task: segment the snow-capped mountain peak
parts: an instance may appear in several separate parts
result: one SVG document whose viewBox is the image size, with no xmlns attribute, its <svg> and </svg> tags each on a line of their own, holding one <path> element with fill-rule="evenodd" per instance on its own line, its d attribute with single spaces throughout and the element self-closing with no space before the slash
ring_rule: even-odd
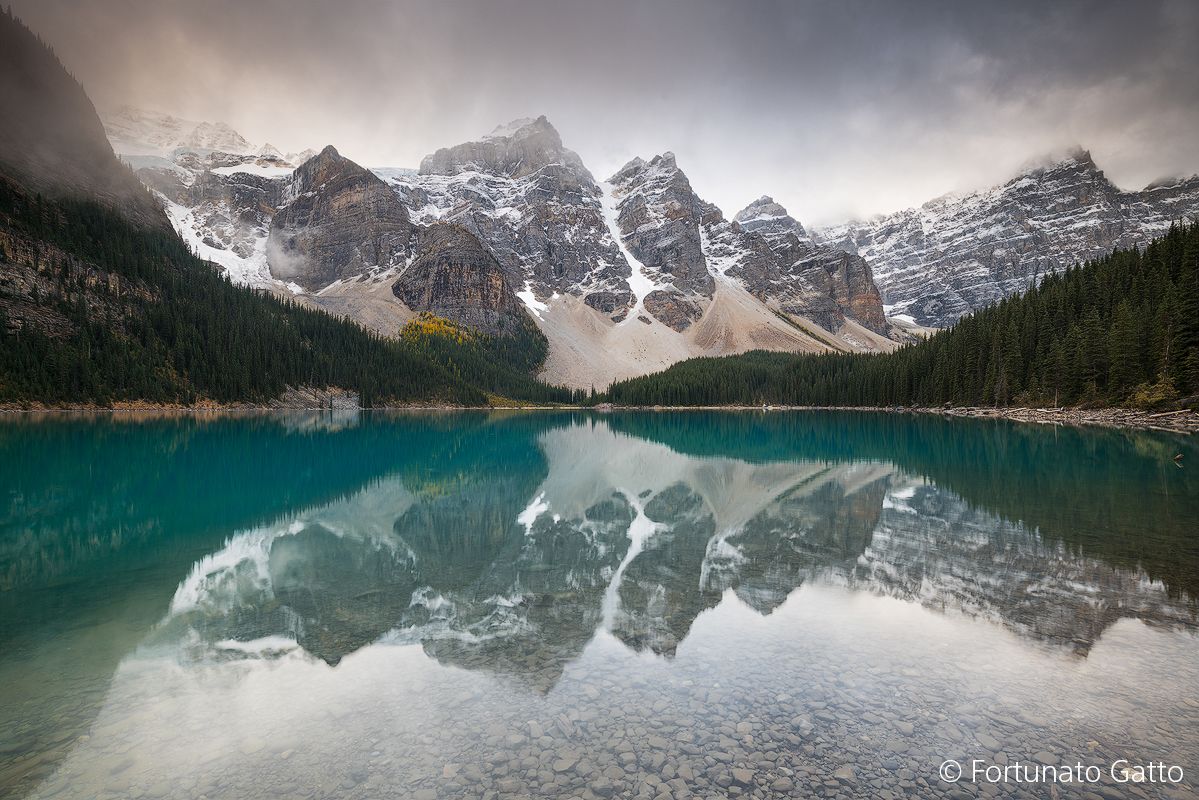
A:
<svg viewBox="0 0 1199 800">
<path fill-rule="evenodd" d="M 420 174 L 454 175 L 467 172 L 482 172 L 517 179 L 526 177 L 548 167 L 559 166 L 586 176 L 588 181 L 595 183 L 577 154 L 564 147 L 559 133 L 544 115 L 535 119 L 520 119 L 499 127 L 482 139 L 440 149 L 423 159 L 420 166 Z"/>
<path fill-rule="evenodd" d="M 760 233 L 768 239 L 773 237 L 790 233 L 802 240 L 810 239 L 802 225 L 788 213 L 786 208 L 767 195 L 763 195 L 736 214 L 733 220 L 748 231 Z"/>
<path fill-rule="evenodd" d="M 509 138 L 525 135 L 529 135 L 535 132 L 535 128 L 539 125 L 545 126 L 549 125 L 547 118 L 543 115 L 536 118 L 529 117 L 516 119 L 504 124 L 496 126 L 490 133 L 483 137 L 483 140 Z"/>
</svg>

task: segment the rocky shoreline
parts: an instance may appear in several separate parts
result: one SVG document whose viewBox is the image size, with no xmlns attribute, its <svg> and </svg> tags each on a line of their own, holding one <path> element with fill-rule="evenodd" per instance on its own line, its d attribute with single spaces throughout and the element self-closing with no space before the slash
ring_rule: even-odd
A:
<svg viewBox="0 0 1199 800">
<path fill-rule="evenodd" d="M 1199 411 L 1187 410 L 1164 412 L 1152 412 L 1120 408 L 1094 409 L 1059 408 L 993 408 L 955 407 L 946 409 L 915 409 L 920 413 L 929 413 L 947 416 L 992 419 L 1005 419 L 1026 423 L 1099 426 L 1117 428 L 1150 429 L 1192 434 L 1199 433 Z"/>
<path fill-rule="evenodd" d="M 1027 423 L 1157 430 L 1191 434 L 1199 432 L 1199 411 L 1189 409 L 1169 412 L 1152 412 L 1121 408 L 1084 409 L 1076 408 L 1031 408 L 957 407 L 789 406 L 770 405 L 766 406 L 619 406 L 601 403 L 596 409 L 602 411 L 625 410 L 679 411 L 690 410 L 741 411 L 851 411 L 902 414 L 928 414 L 941 416 L 982 419 L 1002 419 Z"/>
</svg>

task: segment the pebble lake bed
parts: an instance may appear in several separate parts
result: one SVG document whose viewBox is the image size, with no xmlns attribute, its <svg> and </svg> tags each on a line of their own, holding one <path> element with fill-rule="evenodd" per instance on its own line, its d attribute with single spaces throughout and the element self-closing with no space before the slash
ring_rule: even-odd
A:
<svg viewBox="0 0 1199 800">
<path fill-rule="evenodd" d="M 841 412 L 619 412 L 353 413 L 140 419 L 81 417 L 0 420 L 0 796 L 27 798 L 653 798 L 1191 798 L 1199 796 L 1199 485 L 1196 437 L 1180 433 L 1023 425 L 1001 420 Z"/>
</svg>

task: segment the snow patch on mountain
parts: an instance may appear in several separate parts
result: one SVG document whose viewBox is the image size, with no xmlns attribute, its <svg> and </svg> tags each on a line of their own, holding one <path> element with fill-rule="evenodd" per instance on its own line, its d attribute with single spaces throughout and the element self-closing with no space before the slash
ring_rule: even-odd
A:
<svg viewBox="0 0 1199 800">
<path fill-rule="evenodd" d="M 548 305 L 537 299 L 531 288 L 530 282 L 526 281 L 522 290 L 515 293 L 518 298 L 522 301 L 533 315 L 538 318 L 542 318 L 543 314 L 548 310 Z"/>
<path fill-rule="evenodd" d="M 242 173 L 268 178 L 277 178 L 290 176 L 295 169 L 290 166 L 280 166 L 264 165 L 251 162 L 222 167 L 217 167 L 209 170 L 214 174 L 227 176 Z"/>
<path fill-rule="evenodd" d="M 162 200 L 169 219 L 176 230 L 197 256 L 221 266 L 234 283 L 261 288 L 284 287 L 293 293 L 300 293 L 300 287 L 277 280 L 271 275 L 266 256 L 267 233 L 264 229 L 254 240 L 250 253 L 244 256 L 231 249 L 215 247 L 207 226 L 198 220 L 195 211 L 172 201 L 164 196 Z"/>
<path fill-rule="evenodd" d="M 634 298 L 634 305 L 624 322 L 637 318 L 644 309 L 644 299 L 652 290 L 669 288 L 669 284 L 660 283 L 651 276 L 643 263 L 631 254 L 621 236 L 618 220 L 619 214 L 619 202 L 616 196 L 616 189 L 611 183 L 605 182 L 600 186 L 604 219 L 610 235 L 631 268 L 627 281 Z"/>
</svg>

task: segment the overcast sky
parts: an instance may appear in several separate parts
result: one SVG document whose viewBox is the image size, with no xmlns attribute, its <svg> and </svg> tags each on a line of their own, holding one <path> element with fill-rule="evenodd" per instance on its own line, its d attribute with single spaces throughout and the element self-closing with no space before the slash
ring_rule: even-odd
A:
<svg viewBox="0 0 1199 800">
<path fill-rule="evenodd" d="M 1119 186 L 1136 189 L 1159 177 L 1199 172 L 1199 1 L 1071 2 L 866 2 L 481 0 L 477 2 L 377 0 L 12 0 L 14 11 L 50 43 L 103 109 L 129 103 L 194 119 L 228 122 L 254 144 L 269 141 L 286 152 L 333 143 L 347 157 L 371 166 L 416 166 L 425 153 L 476 137 L 513 118 L 545 114 L 600 181 L 630 159 L 672 149 L 699 194 L 731 214 L 763 193 L 773 195 L 804 223 L 825 223 L 913 206 L 944 193 L 999 183 L 1031 160 L 1083 144 Z"/>
</svg>

